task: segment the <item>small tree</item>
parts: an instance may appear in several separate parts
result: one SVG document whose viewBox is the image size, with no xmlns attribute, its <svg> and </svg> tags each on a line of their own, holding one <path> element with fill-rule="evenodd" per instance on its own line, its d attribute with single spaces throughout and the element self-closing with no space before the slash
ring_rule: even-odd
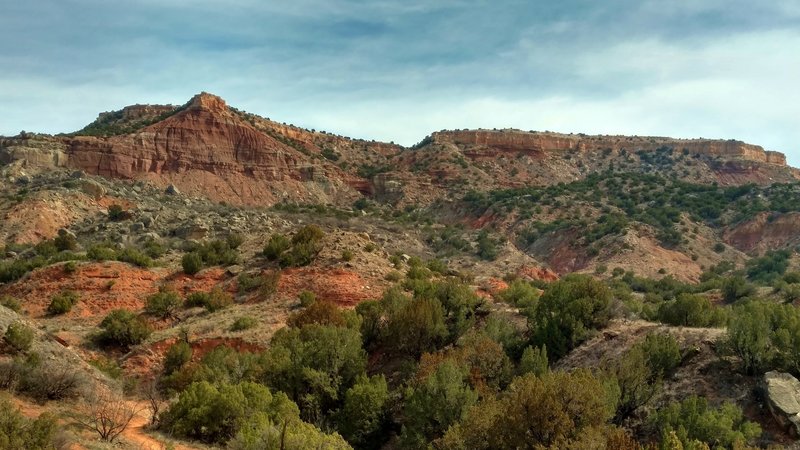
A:
<svg viewBox="0 0 800 450">
<path fill-rule="evenodd" d="M 531 373 L 537 376 L 541 376 L 548 372 L 548 363 L 546 345 L 541 347 L 534 347 L 528 346 L 523 352 L 519 365 L 519 374 L 523 375 Z"/>
<path fill-rule="evenodd" d="M 159 423 L 159 417 L 162 410 L 166 403 L 161 391 L 158 387 L 158 380 L 149 380 L 139 384 L 139 389 L 142 397 L 144 397 L 147 401 L 147 407 L 150 413 L 150 426 L 157 427 Z"/>
<path fill-rule="evenodd" d="M 191 360 L 193 352 L 191 347 L 186 341 L 179 341 L 169 347 L 165 356 L 164 363 L 164 371 L 165 375 L 169 375 L 178 370 Z"/>
<path fill-rule="evenodd" d="M 79 425 L 98 434 L 103 441 L 113 442 L 126 430 L 130 423 L 139 411 L 139 409 L 131 405 L 118 394 L 110 392 L 106 389 L 101 389 L 99 392 L 95 391 L 94 398 L 88 399 L 80 405 L 77 412 L 74 416 L 75 422 Z"/>
<path fill-rule="evenodd" d="M 360 377 L 352 387 L 346 391 L 343 406 L 338 416 L 339 430 L 348 442 L 359 448 L 379 448 L 383 437 L 382 432 L 387 424 L 387 406 L 389 398 L 388 386 L 384 377 L 381 375 L 370 378 Z"/>
</svg>

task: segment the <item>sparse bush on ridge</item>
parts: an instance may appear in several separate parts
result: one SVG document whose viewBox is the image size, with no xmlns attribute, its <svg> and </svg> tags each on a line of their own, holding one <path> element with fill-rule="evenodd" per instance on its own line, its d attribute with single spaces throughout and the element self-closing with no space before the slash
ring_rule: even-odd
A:
<svg viewBox="0 0 800 450">
<path fill-rule="evenodd" d="M 234 332 L 247 330 L 255 327 L 259 324 L 256 318 L 247 316 L 243 316 L 236 319 L 231 326 L 230 330 Z"/>
</svg>

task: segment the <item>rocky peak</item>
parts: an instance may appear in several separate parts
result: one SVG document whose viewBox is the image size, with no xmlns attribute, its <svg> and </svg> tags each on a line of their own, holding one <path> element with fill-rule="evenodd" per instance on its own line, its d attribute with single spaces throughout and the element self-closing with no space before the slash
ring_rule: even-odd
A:
<svg viewBox="0 0 800 450">
<path fill-rule="evenodd" d="M 202 92 L 194 96 L 189 102 L 188 109 L 203 109 L 212 112 L 228 112 L 228 107 L 225 101 L 220 97 L 206 92 Z"/>
</svg>

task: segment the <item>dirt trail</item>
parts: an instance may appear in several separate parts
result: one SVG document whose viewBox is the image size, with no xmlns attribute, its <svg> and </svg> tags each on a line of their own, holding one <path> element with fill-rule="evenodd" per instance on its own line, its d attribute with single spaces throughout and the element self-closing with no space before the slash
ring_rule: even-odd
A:
<svg viewBox="0 0 800 450">
<path fill-rule="evenodd" d="M 136 402 L 130 401 L 130 406 L 135 408 L 138 412 L 129 425 L 117 441 L 117 445 L 122 444 L 121 448 L 135 450 L 165 450 L 167 447 L 167 441 L 158 439 L 147 433 L 147 425 L 149 424 L 150 414 L 145 402 Z M 43 413 L 52 409 L 41 405 L 39 405 L 13 396 L 12 403 L 21 410 L 19 411 L 25 416 L 31 418 L 35 418 Z M 197 447 L 188 445 L 184 443 L 179 443 L 173 442 L 173 448 L 176 450 L 200 450 L 205 447 Z M 72 443 L 69 448 L 71 450 L 81 450 L 87 447 L 77 443 Z"/>
<path fill-rule="evenodd" d="M 130 445 L 127 448 L 139 450 L 165 450 L 167 447 L 167 442 L 158 439 L 147 433 L 146 429 L 150 420 L 150 413 L 146 406 L 146 402 L 130 402 L 131 406 L 137 409 L 137 413 L 126 429 L 122 434 L 123 440 Z M 185 444 L 173 442 L 173 448 L 176 450 L 198 450 L 199 447 L 190 446 Z"/>
</svg>

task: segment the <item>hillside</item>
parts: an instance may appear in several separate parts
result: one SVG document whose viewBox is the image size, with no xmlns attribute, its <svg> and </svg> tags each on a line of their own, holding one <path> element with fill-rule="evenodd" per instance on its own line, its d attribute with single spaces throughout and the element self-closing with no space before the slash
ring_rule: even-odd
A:
<svg viewBox="0 0 800 450">
<path fill-rule="evenodd" d="M 800 256 L 800 173 L 781 154 L 734 140 L 572 135 L 515 130 L 437 131 L 410 148 L 298 128 L 238 110 L 204 92 L 181 106 L 136 105 L 103 114 L 80 131 L 54 136 L 30 133 L 0 140 L 0 386 L 11 398 L 0 405 L 7 414 L 20 407 L 19 420 L 66 448 L 307 448 L 525 448 L 645 448 L 677 440 L 686 448 L 793 445 L 793 433 L 760 390 L 762 376 L 772 369 L 800 376 Z M 131 424 L 112 438 L 85 424 L 102 416 Z M 41 375 L 56 365 L 70 386 L 55 393 Z"/>
</svg>

